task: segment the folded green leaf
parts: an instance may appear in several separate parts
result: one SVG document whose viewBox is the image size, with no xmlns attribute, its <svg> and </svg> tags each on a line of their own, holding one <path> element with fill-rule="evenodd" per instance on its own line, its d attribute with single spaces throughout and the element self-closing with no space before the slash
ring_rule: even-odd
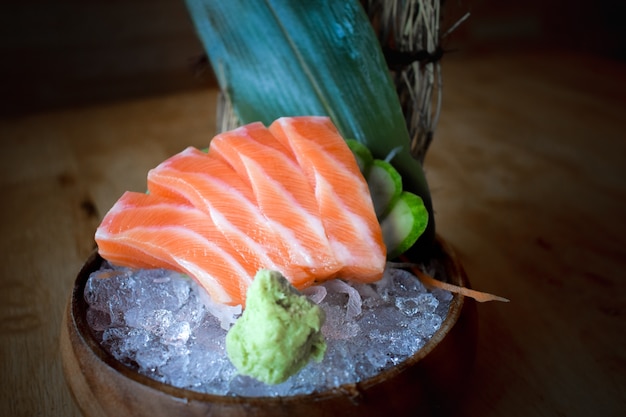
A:
<svg viewBox="0 0 626 417">
<path fill-rule="evenodd" d="M 325 115 L 330 117 L 344 136 L 354 138 L 368 147 L 376 158 L 383 159 L 394 149 L 401 147 L 401 151 L 393 158 L 392 163 L 402 176 L 405 188 L 420 196 L 431 214 L 432 208 L 429 191 L 421 165 L 410 154 L 410 139 L 398 98 L 377 39 L 371 25 L 358 0 L 312 0 L 300 2 L 285 0 L 186 0 L 192 18 L 222 90 L 226 93 L 241 124 L 260 121 L 267 125 L 281 116 L 312 115 Z M 429 241 L 434 235 L 433 215 L 429 219 L 429 232 L 423 234 Z"/>
</svg>

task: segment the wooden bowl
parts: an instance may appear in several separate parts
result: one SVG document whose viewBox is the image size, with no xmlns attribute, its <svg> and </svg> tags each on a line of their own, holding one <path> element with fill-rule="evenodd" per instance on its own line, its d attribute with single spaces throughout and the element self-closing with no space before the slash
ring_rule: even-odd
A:
<svg viewBox="0 0 626 417">
<path fill-rule="evenodd" d="M 247 397 L 211 395 L 178 388 L 152 380 L 125 366 L 104 350 L 94 338 L 86 320 L 87 305 L 82 294 L 89 274 L 100 267 L 102 260 L 95 252 L 86 262 L 78 275 L 64 316 L 60 345 L 65 377 L 75 400 L 85 416 L 91 417 L 102 416 L 152 417 L 165 416 L 239 416 L 244 417 L 267 416 L 318 416 L 335 415 L 343 417 L 441 415 L 449 414 L 461 401 L 464 388 L 473 368 L 477 321 L 474 301 L 460 295 L 454 295 L 448 316 L 429 342 L 413 356 L 398 365 L 375 376 L 355 384 L 347 384 L 320 393 L 283 397 Z M 442 240 L 438 238 L 435 256 L 440 258 L 453 284 L 468 286 L 467 277 L 455 254 Z"/>
</svg>

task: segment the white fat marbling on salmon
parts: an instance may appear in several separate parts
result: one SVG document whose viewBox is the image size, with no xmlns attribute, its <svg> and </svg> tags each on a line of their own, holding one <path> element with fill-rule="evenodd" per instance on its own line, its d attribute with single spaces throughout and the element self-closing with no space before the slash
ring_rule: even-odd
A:
<svg viewBox="0 0 626 417">
<path fill-rule="evenodd" d="M 279 141 L 291 149 L 312 186 L 319 206 L 320 215 L 330 241 L 337 254 L 342 256 L 343 267 L 339 274 L 345 276 L 357 275 L 366 281 L 378 280 L 382 275 L 386 259 L 386 252 L 382 242 L 382 234 L 373 207 L 367 184 L 361 174 L 355 159 L 334 126 L 327 118 L 320 117 L 314 118 L 282 118 L 277 120 L 270 126 L 270 130 Z"/>
<path fill-rule="evenodd" d="M 96 233 L 96 237 L 102 256 L 115 263 L 128 266 L 125 251 L 119 251 L 120 246 L 132 251 L 136 248 L 149 252 L 155 268 L 165 268 L 178 270 L 187 273 L 203 285 L 216 301 L 224 303 L 237 303 L 245 294 L 245 290 L 256 272 L 256 268 L 248 261 L 259 262 L 252 255 L 245 260 L 226 240 L 215 226 L 208 215 L 192 207 L 169 201 L 155 201 L 154 196 L 137 193 L 125 193 L 111 214 L 110 220 L 103 223 Z M 179 262 L 184 259 L 184 265 Z"/>
<path fill-rule="evenodd" d="M 258 122 L 215 136 L 207 154 L 190 147 L 163 162 L 148 173 L 148 194 L 126 192 L 106 215 L 96 233 L 96 240 L 102 257 L 124 266 L 178 269 L 196 279 L 217 302 L 234 305 L 244 304 L 247 287 L 260 268 L 278 269 L 299 289 L 339 276 L 361 282 L 370 282 L 381 278 L 385 263 L 385 249 L 367 186 L 349 149 L 330 121 L 322 117 L 281 118 L 268 129 Z"/>
<path fill-rule="evenodd" d="M 204 153 L 184 152 L 172 158 L 170 162 L 150 171 L 148 178 L 149 188 L 152 194 L 172 198 L 179 197 L 180 201 L 191 204 L 210 215 L 215 224 L 233 246 L 245 257 L 251 252 L 257 255 L 261 260 L 259 268 L 279 270 L 294 284 L 301 285 L 310 279 L 311 275 L 318 275 L 322 269 L 328 269 L 327 275 L 336 272 L 340 267 L 334 257 L 320 258 L 325 255 L 320 249 L 320 244 L 327 238 L 320 218 L 302 210 L 295 217 L 292 212 L 270 208 L 269 215 L 261 211 L 262 207 L 289 199 L 282 205 L 297 212 L 300 207 L 295 199 L 277 183 L 268 184 L 268 179 L 262 179 L 260 187 L 266 186 L 282 188 L 273 195 L 265 190 L 247 189 L 231 169 L 220 159 L 216 160 Z M 262 167 L 258 166 L 252 161 L 245 161 L 244 165 L 256 173 L 249 175 L 254 178 L 264 177 Z M 188 169 L 185 163 L 188 158 L 195 160 L 191 164 L 200 171 L 186 172 L 180 169 Z M 228 178 L 219 177 L 215 173 L 217 166 L 227 170 Z M 296 217 L 304 219 L 297 231 L 293 225 Z M 204 165 L 198 164 L 198 159 L 204 159 Z M 309 223 L 307 228 L 303 222 Z M 258 184 L 253 180 L 252 185 Z"/>
</svg>

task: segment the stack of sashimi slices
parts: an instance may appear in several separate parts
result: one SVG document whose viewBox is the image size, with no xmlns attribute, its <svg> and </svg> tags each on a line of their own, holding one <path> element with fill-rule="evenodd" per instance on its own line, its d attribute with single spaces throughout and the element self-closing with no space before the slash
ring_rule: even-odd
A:
<svg viewBox="0 0 626 417">
<path fill-rule="evenodd" d="M 117 265 L 142 268 L 165 268 L 186 273 L 197 281 L 217 303 L 245 306 L 246 290 L 259 269 L 279 270 L 298 290 L 337 277 L 359 282 L 374 282 L 382 276 L 386 261 L 386 248 L 367 184 L 352 152 L 331 121 L 325 117 L 282 117 L 266 127 L 259 123 L 249 124 L 213 137 L 207 153 L 190 147 L 163 162 L 148 173 L 148 193 L 126 192 L 108 212 L 96 232 L 96 240 L 101 257 Z"/>
</svg>

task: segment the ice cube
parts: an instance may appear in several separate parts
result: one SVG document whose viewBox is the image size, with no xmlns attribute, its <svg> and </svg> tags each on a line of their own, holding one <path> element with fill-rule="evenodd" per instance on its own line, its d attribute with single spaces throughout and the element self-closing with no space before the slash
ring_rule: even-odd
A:
<svg viewBox="0 0 626 417">
<path fill-rule="evenodd" d="M 169 384 L 181 387 L 185 387 L 198 384 L 193 377 L 190 377 L 188 370 L 190 359 L 188 354 L 173 354 L 169 353 L 167 361 L 159 367 L 159 372 L 165 376 Z"/>
<path fill-rule="evenodd" d="M 414 297 L 417 306 L 418 306 L 420 312 L 425 313 L 430 313 L 434 312 L 439 304 L 439 300 L 430 293 L 422 293 Z"/>
<path fill-rule="evenodd" d="M 187 343 L 191 334 L 191 327 L 188 321 L 183 321 L 181 322 L 175 322 L 170 326 L 164 329 L 163 340 L 166 345 L 181 346 Z"/>
<path fill-rule="evenodd" d="M 87 320 L 89 325 L 93 330 L 98 331 L 103 331 L 107 329 L 111 326 L 111 318 L 108 312 L 92 308 L 88 308 L 87 313 Z"/>
<path fill-rule="evenodd" d="M 398 269 L 391 270 L 393 281 L 392 294 L 402 296 L 415 296 L 425 291 L 423 284 L 409 271 Z"/>
<path fill-rule="evenodd" d="M 229 326 L 239 315 L 241 308 L 216 306 L 196 282 L 175 272 L 160 270 L 135 270 L 105 265 L 101 271 L 93 274 L 86 285 L 84 297 L 91 306 L 88 318 L 90 324 L 101 338 L 101 344 L 123 363 L 156 380 L 177 386 L 218 395 L 237 393 L 243 395 L 281 396 L 307 393 L 373 376 L 381 370 L 406 359 L 422 346 L 440 326 L 447 313 L 452 296 L 447 291 L 437 290 L 429 291 L 408 271 L 388 269 L 380 282 L 371 285 L 338 283 L 321 286 L 328 294 L 318 301 L 326 314 L 326 322 L 322 330 L 329 346 L 322 362 L 309 364 L 289 380 L 275 386 L 251 383 L 237 376 L 237 372 L 226 356 L 224 339 Z M 353 292 L 361 299 L 359 315 L 353 307 L 348 308 L 351 299 L 355 300 Z"/>
<path fill-rule="evenodd" d="M 411 322 L 409 326 L 416 334 L 424 338 L 429 338 L 440 328 L 442 321 L 442 317 L 434 313 L 427 313 L 420 314 L 420 320 L 416 320 Z"/>
<path fill-rule="evenodd" d="M 151 334 L 143 329 L 133 328 L 128 328 L 127 333 L 123 337 L 125 341 L 125 349 L 131 354 L 138 351 L 151 349 L 154 345 L 153 341 L 154 339 Z"/>
<path fill-rule="evenodd" d="M 399 296 L 395 298 L 395 305 L 401 312 L 407 316 L 412 317 L 420 312 L 420 305 L 415 297 L 401 297 Z"/>
<path fill-rule="evenodd" d="M 136 306 L 137 307 L 132 307 L 124 312 L 124 320 L 126 324 L 130 327 L 138 328 L 142 328 L 144 326 L 147 313 L 146 307 Z"/>
<path fill-rule="evenodd" d="M 174 321 L 172 312 L 166 309 L 158 308 L 158 309 L 147 312 L 143 326 L 145 329 L 150 331 L 156 335 L 162 336 L 172 324 Z"/>
<path fill-rule="evenodd" d="M 170 358 L 170 354 L 167 348 L 163 345 L 159 343 L 154 342 L 152 343 L 145 343 L 142 348 L 136 349 L 135 353 L 128 356 L 133 358 L 140 367 L 152 372 L 156 371 L 157 368 L 165 364 Z"/>
<path fill-rule="evenodd" d="M 365 352 L 365 355 L 370 364 L 374 367 L 375 371 L 378 371 L 384 369 L 390 361 L 390 359 L 387 352 L 381 350 L 378 345 L 373 345 L 369 350 Z"/>
</svg>

